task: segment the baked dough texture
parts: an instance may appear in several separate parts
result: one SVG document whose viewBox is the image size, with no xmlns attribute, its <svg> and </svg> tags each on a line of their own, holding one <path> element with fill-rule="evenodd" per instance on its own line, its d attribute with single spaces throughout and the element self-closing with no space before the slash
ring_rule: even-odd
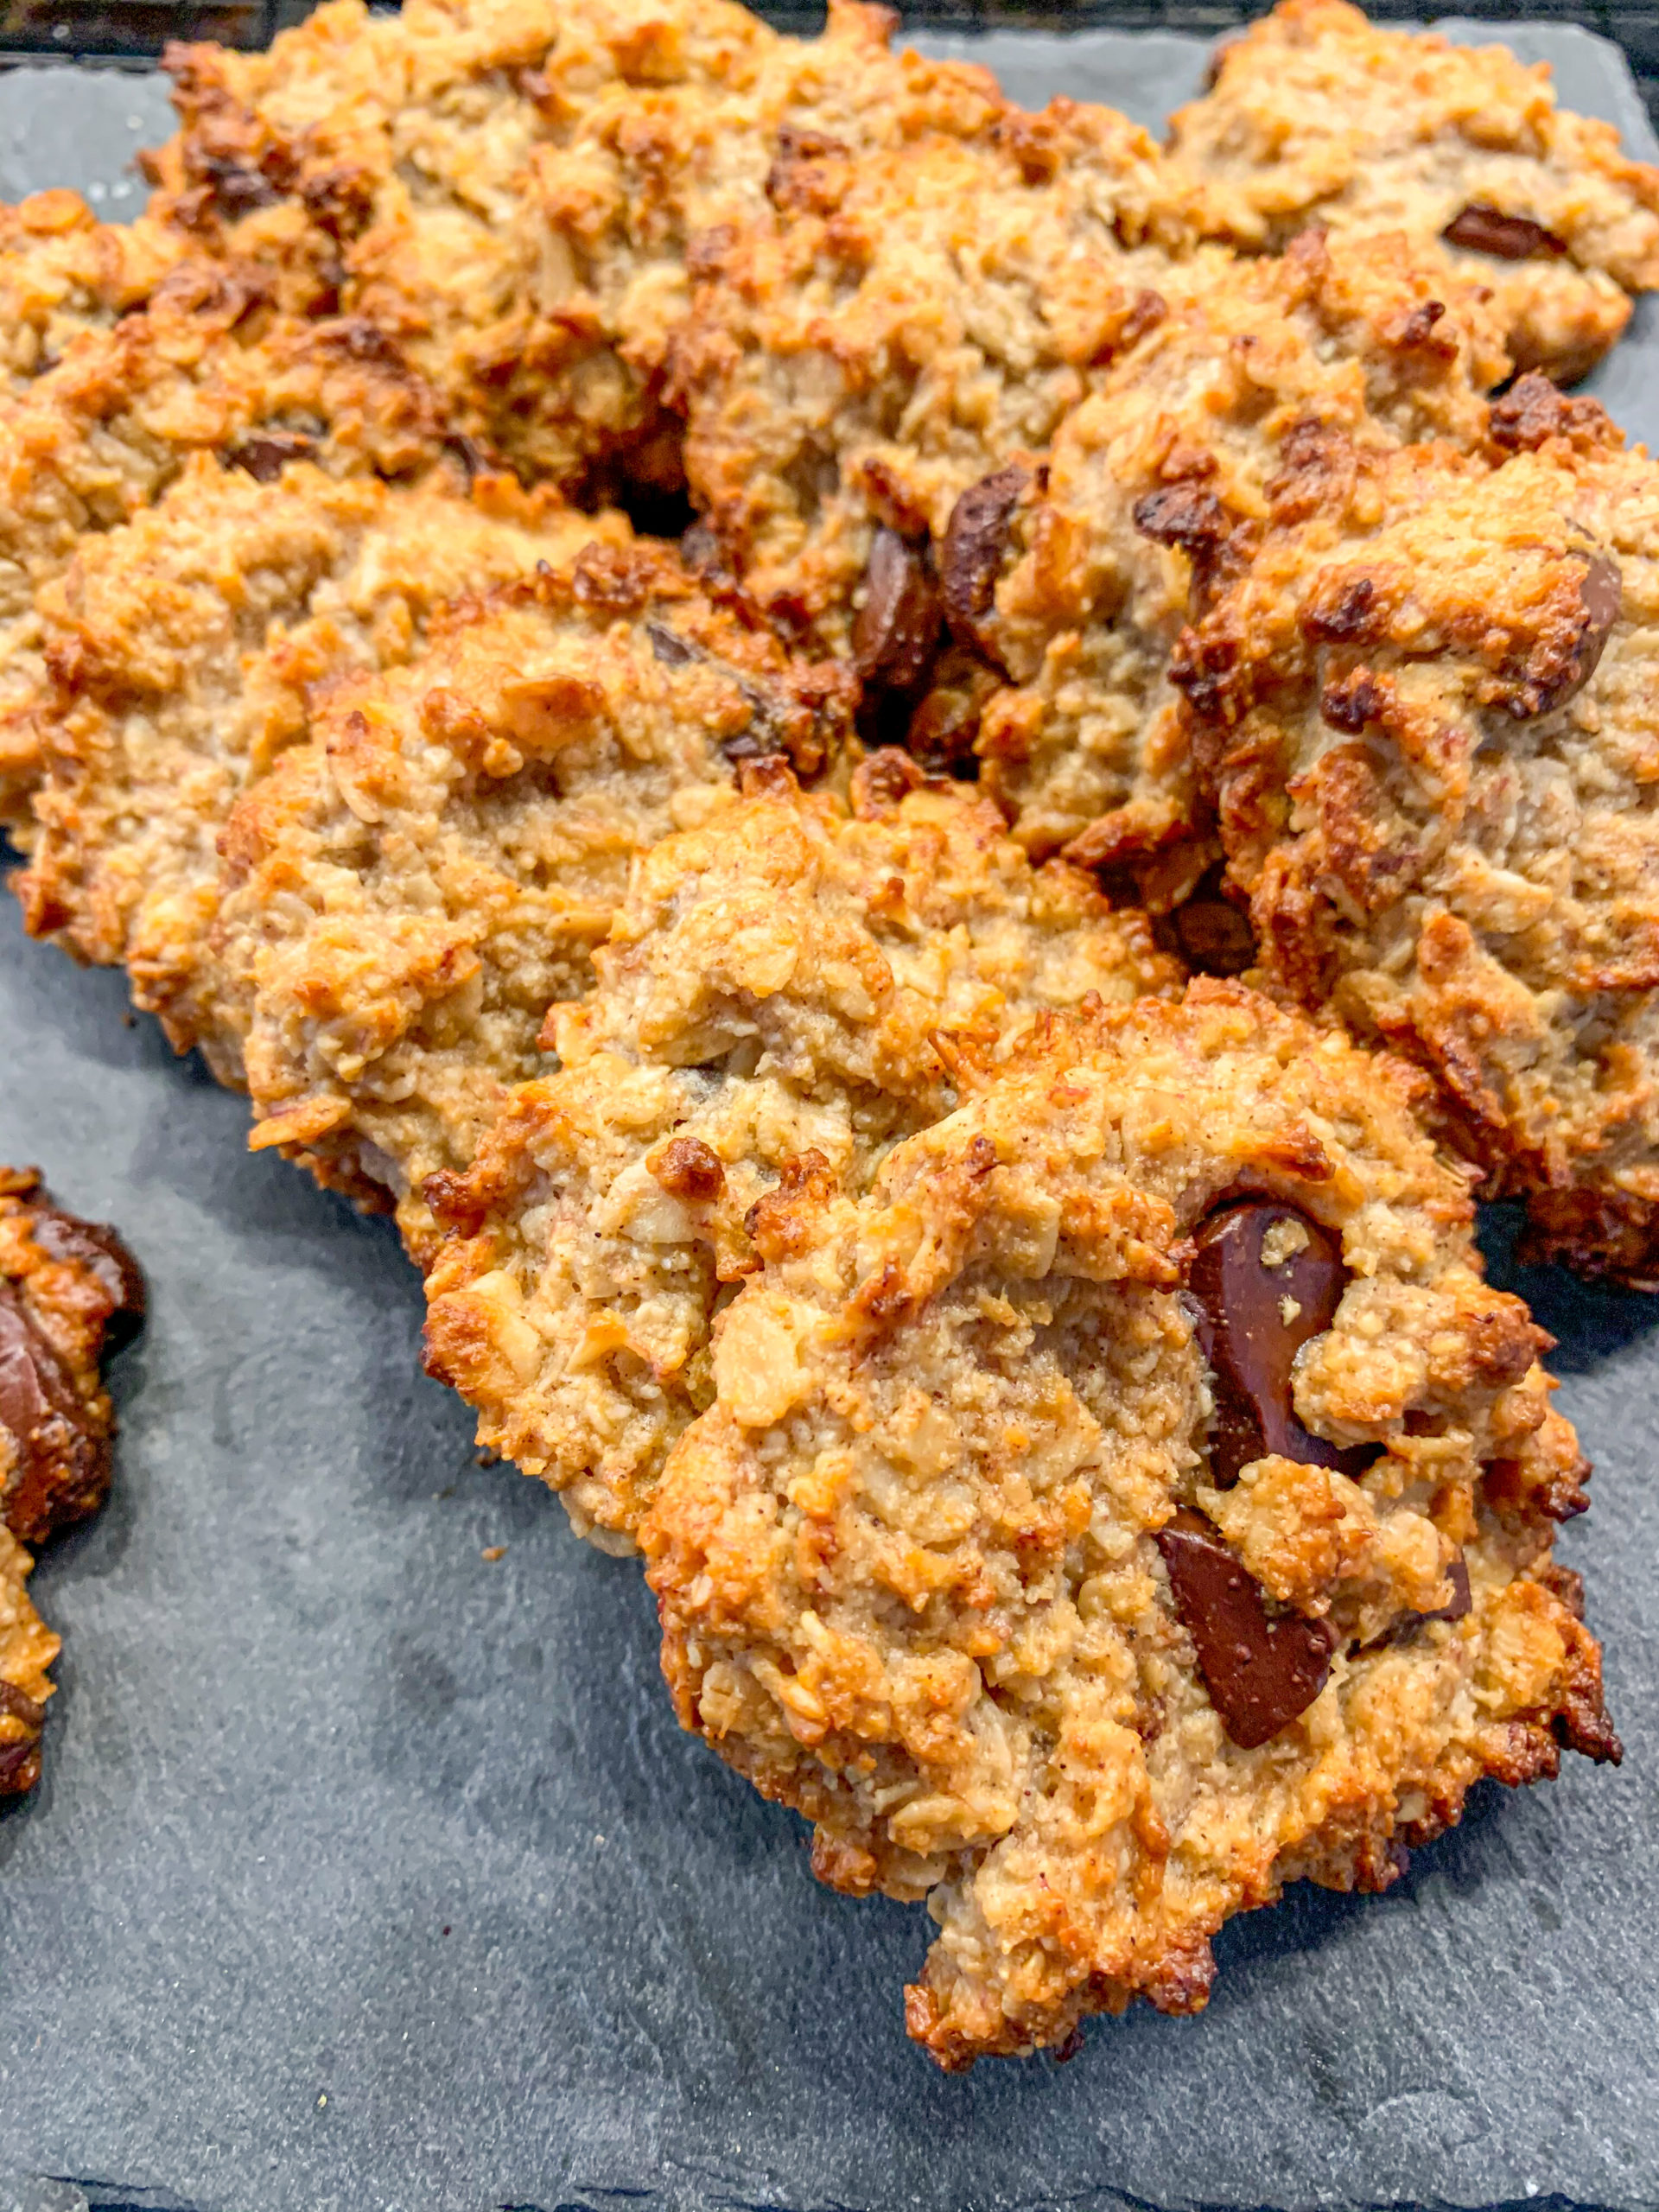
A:
<svg viewBox="0 0 1659 2212">
<path fill-rule="evenodd" d="M 1655 616 L 1659 613 L 1659 468 L 1626 449 L 1599 407 L 1525 378 L 1493 409 L 1494 467 L 1430 448 L 1379 457 L 1310 437 L 1239 577 L 1184 640 L 1176 675 L 1190 702 L 1193 749 L 1205 759 L 1234 886 L 1249 899 L 1264 974 L 1274 986 L 1407 1052 L 1436 1077 L 1444 1124 L 1497 1189 L 1529 1194 L 1538 1253 L 1650 1286 L 1659 1274 L 1659 1127 L 1653 1103 L 1655 1045 Z"/>
<path fill-rule="evenodd" d="M 424 652 L 402 667 L 342 675 L 314 712 L 312 733 L 238 804 L 221 836 L 226 862 L 213 957 L 239 1023 L 257 1148 L 278 1147 L 356 1195 L 397 1205 L 403 1233 L 418 1257 L 432 1234 L 422 1189 L 429 1178 L 464 1169 L 518 1083 L 549 1066 L 542 1033 L 550 1007 L 586 991 L 636 863 L 671 830 L 720 817 L 744 760 L 793 761 L 804 776 L 845 770 L 851 691 L 842 671 L 791 660 L 772 636 L 711 601 L 665 549 L 593 543 L 569 562 L 454 603 L 432 622 Z"/>
<path fill-rule="evenodd" d="M 426 1186 L 449 1236 L 429 1272 L 428 1365 L 479 1409 L 480 1441 L 560 1489 L 579 1529 L 628 1550 L 668 1448 L 709 1396 L 709 1325 L 753 1262 L 754 1224 L 803 1178 L 861 1188 L 886 1145 L 949 1109 L 963 1054 L 995 1058 L 1043 1009 L 1173 988 L 1179 970 L 1153 944 L 1143 916 L 1112 912 L 1086 879 L 1064 868 L 1034 872 L 991 806 L 959 785 L 925 786 L 903 755 L 882 754 L 854 776 L 851 813 L 832 796 L 803 797 L 774 765 L 747 772 L 748 797 L 702 828 L 665 839 L 643 861 L 607 943 L 595 952 L 596 989 L 550 1017 L 559 1071 L 524 1086 L 484 1143 L 470 1174 Z"/>
<path fill-rule="evenodd" d="M 534 573 L 540 563 L 568 564 L 588 542 L 630 543 L 622 518 L 581 516 L 551 493 L 524 495 L 510 479 L 465 480 L 440 470 L 418 488 L 389 485 L 371 476 L 334 480 L 310 462 L 283 463 L 271 484 L 200 453 L 157 503 L 120 528 L 84 537 L 66 574 L 37 596 L 42 678 L 22 695 L 14 719 L 48 768 L 20 842 L 31 856 L 16 885 L 29 929 L 91 963 L 127 966 L 137 1004 L 158 1015 L 176 1050 L 201 1049 L 221 1081 L 240 1083 L 246 1007 L 214 949 L 226 828 L 234 801 L 310 733 L 312 708 L 350 671 L 386 671 L 421 657 L 434 611 L 455 596 Z"/>
<path fill-rule="evenodd" d="M 1376 26 L 1346 0 L 1282 0 L 1272 13 L 1219 49 L 1212 89 L 1172 118 L 1170 153 L 1205 201 L 1208 228 L 1248 251 L 1277 251 L 1311 223 L 1334 232 L 1400 232 L 1446 270 L 1490 289 L 1517 368 L 1541 368 L 1564 383 L 1586 373 L 1625 329 L 1632 296 L 1659 288 L 1659 171 L 1625 156 L 1613 127 L 1557 108 L 1547 64 L 1526 67 L 1503 47 L 1465 48 L 1439 36 Z"/>
<path fill-rule="evenodd" d="M 1519 1301 L 1483 1282 L 1465 1176 L 1434 1154 L 1412 1116 L 1420 1078 L 1229 983 L 1198 981 L 1178 1006 L 1151 1001 L 1041 1026 L 950 1115 L 891 1149 L 862 1198 L 810 1172 L 758 1212 L 754 1269 L 715 1326 L 710 1406 L 677 1441 L 641 1530 L 677 1712 L 743 1773 L 814 1822 L 816 1872 L 846 1891 L 927 1898 L 938 1936 L 906 2002 L 910 2031 L 944 2066 L 1066 2043 L 1082 2017 L 1144 1998 L 1179 2013 L 1205 2002 L 1216 1929 L 1303 1876 L 1340 1889 L 1386 1887 L 1412 1847 L 1456 1821 L 1472 1783 L 1554 1775 L 1562 1746 L 1617 1758 L 1600 1700 L 1599 1655 L 1550 1549 L 1554 1522 L 1582 1508 L 1584 1464 L 1538 1360 L 1548 1344 Z M 1202 1271 L 1205 1237 L 1230 1211 L 1272 1222 L 1250 1263 L 1262 1304 L 1242 1351 Z M 1264 1347 L 1300 1320 L 1298 1264 L 1324 1249 L 1328 1308 L 1272 1383 Z M 1295 1453 L 1219 1448 L 1242 1384 L 1248 1418 L 1305 1423 Z"/>
</svg>

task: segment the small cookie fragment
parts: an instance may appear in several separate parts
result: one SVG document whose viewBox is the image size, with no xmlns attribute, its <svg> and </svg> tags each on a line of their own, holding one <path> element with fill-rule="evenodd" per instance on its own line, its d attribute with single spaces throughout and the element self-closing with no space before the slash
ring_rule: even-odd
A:
<svg viewBox="0 0 1659 2212">
<path fill-rule="evenodd" d="M 0 1796 L 26 1792 L 38 1778 L 45 1701 L 54 1692 L 48 1671 L 60 1642 L 41 1621 L 25 1593 L 32 1546 L 99 1509 L 109 1486 L 115 1416 L 100 1377 L 100 1359 L 127 1344 L 143 1323 L 146 1303 L 143 1275 L 115 1230 L 68 1214 L 52 1202 L 36 1171 L 0 1168 Z"/>
<path fill-rule="evenodd" d="M 1557 108 L 1546 64 L 1528 68 L 1502 47 L 1456 46 L 1440 36 L 1376 26 L 1346 0 L 1287 0 L 1219 51 L 1212 88 L 1172 118 L 1171 161 L 1191 179 L 1211 232 L 1249 251 L 1276 251 L 1311 224 L 1338 232 L 1401 232 L 1450 276 L 1491 289 L 1515 364 L 1568 382 L 1586 373 L 1624 330 L 1633 295 L 1659 288 L 1659 170 L 1627 157 L 1612 127 Z"/>
<path fill-rule="evenodd" d="M 1549 1343 L 1519 1301 L 1484 1282 L 1465 1173 L 1435 1152 L 1414 1116 L 1421 1078 L 1227 982 L 1201 979 L 1183 1000 L 1051 1019 L 982 1075 L 959 1110 L 892 1147 L 862 1198 L 823 1177 L 797 1176 L 755 1230 L 755 1266 L 715 1328 L 712 1403 L 677 1440 L 641 1529 L 677 1713 L 742 1773 L 815 1824 L 814 1871 L 842 1890 L 927 1898 L 938 1937 L 906 2005 L 910 2031 L 944 2067 L 1065 2044 L 1084 2016 L 1143 1998 L 1173 2013 L 1205 2004 L 1219 1925 L 1303 1876 L 1342 1890 L 1387 1887 L 1411 1848 L 1456 1821 L 1473 1783 L 1554 1775 L 1565 1746 L 1604 1761 L 1621 1756 L 1601 1703 L 1599 1654 L 1550 1560 L 1554 1521 L 1582 1508 L 1585 1465 L 1538 1359 Z M 1247 1378 L 1261 1444 L 1243 1460 L 1220 1402 L 1246 1360 L 1201 1311 L 1230 1217 L 1229 1288 L 1317 1313 L 1291 1359 Z"/>
</svg>

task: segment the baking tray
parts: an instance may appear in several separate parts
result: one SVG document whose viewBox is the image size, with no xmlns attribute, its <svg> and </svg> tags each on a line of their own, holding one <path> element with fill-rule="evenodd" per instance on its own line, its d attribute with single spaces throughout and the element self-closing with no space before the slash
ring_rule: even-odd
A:
<svg viewBox="0 0 1659 2212">
<path fill-rule="evenodd" d="M 1656 1306 L 1547 1277 L 1521 1282 L 1560 1341 L 1561 1399 L 1598 1462 L 1594 1511 L 1564 1532 L 1562 1554 L 1585 1573 L 1628 1759 L 1516 1796 L 1489 1789 L 1385 1897 L 1347 1900 L 1306 1889 L 1224 1932 L 1217 1993 L 1199 2018 L 1100 2021 L 1071 2064 L 987 2063 L 968 2078 L 944 2078 L 903 2037 L 899 1992 L 927 1943 L 920 1910 L 836 1899 L 811 1883 L 802 1829 L 675 1728 L 657 1672 L 653 1612 L 636 1567 L 581 1548 L 539 1486 L 475 1460 L 465 1409 L 417 1372 L 420 1291 L 389 1233 L 245 1146 L 245 1109 L 124 1010 L 123 982 L 28 944 L 0 899 L 0 1159 L 42 1162 L 66 1203 L 120 1224 L 149 1270 L 154 1318 L 114 1376 L 123 1425 L 116 1491 L 103 1518 L 48 1553 L 35 1590 L 65 1643 L 41 1790 L 0 1819 L 0 2212 L 80 2212 L 88 2202 L 247 2212 L 484 2212 L 484 2208 L 772 2207 L 781 2212 L 997 2212 L 1014 2207 L 1659 2205 L 1659 1492 L 1651 1469 Z M 0 191 L 99 182 L 116 211 L 127 153 L 167 126 L 159 86 L 143 77 L 27 72 L 0 81 Z M 999 35 L 982 49 L 1021 98 L 1057 88 L 1114 100 L 1154 123 L 1199 79 L 1198 41 L 1089 35 L 1072 42 Z M 1559 27 L 1516 35 L 1555 61 L 1570 99 L 1642 137 L 1641 110 L 1616 54 Z M 1659 429 L 1659 336 L 1649 316 L 1604 378 L 1630 425 Z M 1494 1215 L 1488 1236 L 1503 1280 L 1509 1222 Z"/>
</svg>

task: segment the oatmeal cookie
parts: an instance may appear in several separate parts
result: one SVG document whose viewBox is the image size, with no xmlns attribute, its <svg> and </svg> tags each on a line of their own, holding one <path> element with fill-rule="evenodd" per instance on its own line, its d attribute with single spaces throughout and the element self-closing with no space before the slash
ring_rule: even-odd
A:
<svg viewBox="0 0 1659 2212">
<path fill-rule="evenodd" d="M 1541 1251 L 1649 1287 L 1659 1280 L 1659 1125 L 1653 1074 L 1659 1042 L 1659 813 L 1656 812 L 1655 624 L 1659 618 L 1659 467 L 1622 442 L 1594 403 L 1567 399 L 1534 375 L 1493 408 L 1497 467 L 1426 448 L 1378 458 L 1328 443 L 1281 487 L 1286 512 L 1261 531 L 1249 564 L 1183 642 L 1177 669 L 1237 892 L 1249 899 L 1266 976 L 1311 1006 L 1331 1001 L 1357 1030 L 1407 1052 L 1436 1077 L 1446 1125 L 1499 1188 L 1529 1192 Z"/>
<path fill-rule="evenodd" d="M 889 53 L 887 11 L 837 0 L 822 39 L 785 39 L 729 0 L 493 0 L 483 7 L 415 0 L 394 17 L 371 15 L 355 0 L 334 0 L 259 55 L 196 47 L 171 52 L 184 129 L 154 160 L 157 211 L 213 246 L 280 267 L 287 301 L 317 298 L 386 329 L 451 401 L 460 425 L 519 468 L 574 489 L 609 486 L 619 462 L 635 482 L 677 480 L 676 441 L 657 391 L 666 343 L 683 308 L 695 243 L 762 207 L 778 153 L 803 137 L 874 146 L 931 130 L 976 130 L 1007 106 L 984 71 Z"/>
<path fill-rule="evenodd" d="M 1180 627 L 1248 553 L 1247 527 L 1303 443 L 1330 430 L 1385 450 L 1425 437 L 1472 447 L 1487 430 L 1484 390 L 1503 372 L 1503 357 L 1475 300 L 1454 295 L 1451 309 L 1400 241 L 1305 239 L 1276 262 L 1172 266 L 1147 300 L 1140 329 L 1065 419 L 1040 467 L 1015 462 L 983 479 L 958 499 L 934 557 L 950 632 L 995 674 L 980 691 L 976 726 L 963 729 L 1021 842 L 1038 857 L 1063 848 L 1083 865 L 1136 869 L 1143 895 L 1161 905 L 1186 893 L 1209 857 L 1166 670 Z M 934 697 L 914 717 L 911 741 L 925 747 L 938 734 Z"/>
<path fill-rule="evenodd" d="M 0 825 L 18 822 L 41 767 L 29 698 L 43 675 L 36 594 L 63 572 L 85 534 L 111 530 L 156 500 L 194 452 L 211 451 L 261 481 L 271 480 L 289 458 L 308 456 L 333 474 L 412 475 L 431 468 L 442 454 L 447 426 L 440 401 L 414 376 L 391 341 L 364 322 L 337 319 L 302 324 L 271 313 L 267 279 L 257 268 L 181 262 L 163 280 L 143 310 L 122 317 L 107 331 L 85 333 L 19 402 L 0 404 Z"/>
<path fill-rule="evenodd" d="M 766 756 L 792 760 L 804 775 L 839 764 L 849 741 L 845 674 L 790 659 L 770 634 L 707 596 L 665 549 L 594 545 L 568 563 L 459 603 L 434 620 L 425 651 L 404 668 L 342 677 L 314 709 L 311 741 L 289 752 L 237 807 L 221 839 L 226 868 L 214 945 L 217 970 L 238 1011 L 257 1147 L 277 1146 L 359 1196 L 392 1196 L 410 1247 L 423 1249 L 429 1230 L 421 1187 L 429 1175 L 464 1169 L 510 1085 L 546 1069 L 538 1036 L 550 1003 L 585 991 L 636 859 L 673 828 L 702 821 L 731 800 L 737 763 Z"/>
<path fill-rule="evenodd" d="M 1611 126 L 1557 109 L 1547 64 L 1527 68 L 1503 48 L 1453 46 L 1442 37 L 1375 26 L 1345 0 L 1282 0 L 1274 11 L 1218 51 L 1213 89 L 1172 118 L 1171 154 L 1207 200 L 1211 228 L 1245 249 L 1277 251 L 1311 223 L 1335 231 L 1403 232 L 1421 251 L 1491 289 L 1517 367 L 1543 369 L 1563 382 L 1585 374 L 1624 330 L 1633 295 L 1659 287 L 1659 170 L 1627 158 Z"/>
<path fill-rule="evenodd" d="M 58 1529 L 97 1510 L 109 1487 L 114 1414 L 100 1376 L 100 1360 L 130 1340 L 143 1323 L 146 1299 L 142 1273 L 113 1230 L 69 1216 L 53 1203 L 35 1171 L 0 1168 L 0 1797 L 28 1791 L 39 1777 L 44 1706 L 54 1688 L 48 1671 L 61 1644 L 41 1620 L 25 1592 L 34 1560 L 25 1544 L 37 1546 Z"/>
<path fill-rule="evenodd" d="M 715 1328 L 709 1408 L 677 1443 L 641 1530 L 678 1713 L 762 1789 L 815 1822 L 814 1870 L 843 1891 L 927 1898 L 938 1936 L 906 2007 L 911 2031 L 944 2066 L 1065 2043 L 1083 2016 L 1145 1998 L 1174 2013 L 1206 2001 L 1217 1929 L 1303 1876 L 1340 1889 L 1386 1887 L 1413 1847 L 1456 1821 L 1472 1783 L 1554 1775 L 1563 1747 L 1618 1759 L 1601 1699 L 1599 1653 L 1550 1554 L 1554 1522 L 1583 1507 L 1584 1463 L 1538 1360 L 1550 1340 L 1481 1275 L 1465 1175 L 1433 1153 L 1411 1112 L 1421 1078 L 1232 984 L 1201 980 L 1184 1000 L 1051 1020 L 950 1116 L 892 1149 L 863 1199 L 802 1176 L 756 1219 L 754 1271 Z"/>
<path fill-rule="evenodd" d="M 1086 879 L 1064 868 L 1033 871 L 991 806 L 959 785 L 925 786 L 904 755 L 879 754 L 854 776 L 852 812 L 829 796 L 803 798 L 772 766 L 748 771 L 749 797 L 703 829 L 667 839 L 643 861 L 609 940 L 595 955 L 597 988 L 549 1020 L 560 1071 L 523 1086 L 467 1175 L 427 1186 L 449 1235 L 429 1274 L 428 1366 L 478 1408 L 480 1440 L 562 1491 L 578 1529 L 626 1550 L 669 1446 L 708 1397 L 709 1319 L 753 1262 L 755 1227 L 796 1188 L 860 1186 L 883 1147 L 950 1109 L 963 1058 L 991 1058 L 1043 1008 L 1174 988 L 1176 968 L 1154 949 L 1142 916 L 1112 912 Z"/>
<path fill-rule="evenodd" d="M 701 250 L 695 311 L 673 349 L 675 396 L 688 415 L 685 460 L 691 494 L 718 554 L 769 612 L 851 650 L 866 680 L 905 697 L 918 691 L 944 624 L 936 550 L 963 493 L 1001 465 L 1039 454 L 1103 371 L 1166 310 L 1154 287 L 1190 234 L 1162 191 L 1162 173 L 1147 134 L 1112 111 L 1058 99 L 1039 115 L 1010 111 L 975 137 L 930 137 L 875 153 L 811 137 L 784 148 L 767 181 L 768 206 L 746 227 Z"/>
<path fill-rule="evenodd" d="M 16 880 L 29 928 L 87 963 L 128 967 L 137 1004 L 159 1015 L 176 1050 L 200 1047 L 220 1080 L 239 1083 L 245 1012 L 213 952 L 224 835 L 234 799 L 308 733 L 312 696 L 349 669 L 387 671 L 421 656 L 431 613 L 442 602 L 572 558 L 589 541 L 626 545 L 631 535 L 622 518 L 582 516 L 550 494 L 524 495 L 511 479 L 480 479 L 470 489 L 442 472 L 416 488 L 364 478 L 336 481 L 308 461 L 277 462 L 272 481 L 198 454 L 159 501 L 122 528 L 85 537 L 66 574 L 38 595 L 43 679 L 20 699 L 13 716 L 48 767 L 20 838 L 31 863 Z"/>
</svg>

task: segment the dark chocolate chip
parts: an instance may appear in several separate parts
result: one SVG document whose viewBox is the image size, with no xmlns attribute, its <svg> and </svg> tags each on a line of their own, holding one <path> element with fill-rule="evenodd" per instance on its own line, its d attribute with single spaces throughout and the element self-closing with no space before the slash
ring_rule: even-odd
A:
<svg viewBox="0 0 1659 2212">
<path fill-rule="evenodd" d="M 43 1206 L 29 1222 L 30 1240 L 51 1260 L 85 1268 L 99 1283 L 109 1302 L 109 1317 L 105 1325 L 104 1348 L 112 1353 L 129 1344 L 142 1329 L 147 1313 L 146 1285 L 137 1262 L 115 1230 L 107 1225 L 84 1221 L 50 1206 Z"/>
<path fill-rule="evenodd" d="M 1315 1700 L 1327 1678 L 1337 1637 L 1327 1624 L 1293 1613 L 1269 1615 L 1263 1591 L 1201 1517 L 1185 1512 L 1157 1535 L 1178 1613 L 1191 1636 L 1203 1681 L 1228 1737 L 1243 1749 L 1253 1749 L 1270 1740 Z"/>
<path fill-rule="evenodd" d="M 235 161 L 214 157 L 203 162 L 200 168 L 218 208 L 232 222 L 275 203 L 281 195 L 259 169 Z"/>
<path fill-rule="evenodd" d="M 1226 516 L 1215 494 L 1192 485 L 1179 485 L 1141 497 L 1132 509 L 1135 530 L 1158 543 L 1179 548 L 1197 558 L 1211 554 L 1227 533 Z"/>
<path fill-rule="evenodd" d="M 697 648 L 666 625 L 656 620 L 648 620 L 645 626 L 654 659 L 670 667 L 687 666 L 702 657 Z"/>
<path fill-rule="evenodd" d="M 1197 974 L 1222 976 L 1237 976 L 1254 964 L 1255 955 L 1254 936 L 1247 916 L 1220 895 L 1205 895 L 1202 890 L 1169 917 L 1169 934 L 1180 957 Z"/>
<path fill-rule="evenodd" d="M 854 663 L 861 677 L 870 686 L 899 693 L 912 693 L 920 686 L 936 654 L 944 620 L 938 586 L 921 550 L 886 526 L 878 529 L 865 573 L 866 597 L 855 622 L 852 642 Z"/>
<path fill-rule="evenodd" d="M 27 1733 L 0 1744 L 0 1796 L 20 1796 L 34 1787 L 39 1778 L 41 1769 L 41 1734 L 44 1720 L 44 1707 L 13 1684 L 0 1679 L 0 1714 L 21 1722 Z"/>
<path fill-rule="evenodd" d="M 90 1423 L 86 1409 L 54 1349 L 10 1287 L 0 1285 L 0 1426 L 10 1433 L 15 1463 L 0 1503 L 0 1516 L 21 1541 L 39 1542 L 55 1528 L 92 1510 L 107 1491 L 110 1465 L 108 1438 Z"/>
<path fill-rule="evenodd" d="M 1452 1597 L 1446 1606 L 1430 1612 L 1408 1611 L 1401 1616 L 1385 1633 L 1357 1649 L 1357 1656 L 1379 1649 L 1408 1638 L 1427 1624 L 1436 1622 L 1454 1623 L 1465 1618 L 1472 1609 L 1472 1596 L 1467 1564 L 1463 1553 L 1459 1553 L 1446 1567 L 1446 1580 L 1452 1584 Z"/>
<path fill-rule="evenodd" d="M 1293 1364 L 1299 1349 L 1332 1324 L 1346 1280 L 1338 1239 L 1298 1209 L 1279 1200 L 1246 1199 L 1220 1208 L 1198 1227 L 1188 1281 L 1197 1332 L 1212 1375 L 1215 1415 L 1209 1440 L 1211 1482 L 1218 1490 L 1232 1486 L 1244 1465 L 1271 1452 L 1303 1464 L 1357 1473 L 1373 1456 L 1370 1449 L 1344 1450 L 1308 1433 L 1296 1419 L 1292 1395 Z M 1261 1252 L 1267 1231 L 1280 1224 L 1297 1224 L 1308 1241 L 1277 1267 L 1264 1265 Z M 1296 1310 L 1287 1317 L 1285 1301 L 1294 1300 Z"/>
<path fill-rule="evenodd" d="M 1014 512 L 1031 478 L 1029 470 L 1014 464 L 994 473 L 963 492 L 955 504 L 940 551 L 940 574 L 945 618 L 957 641 L 994 660 L 997 658 L 983 631 L 982 619 L 994 604 L 995 585 Z"/>
<path fill-rule="evenodd" d="M 314 439 L 297 434 L 273 431 L 248 438 L 231 450 L 230 460 L 263 485 L 276 481 L 288 462 L 309 458 L 316 449 Z"/>
<path fill-rule="evenodd" d="M 1466 205 L 1446 226 L 1440 235 L 1453 246 L 1510 260 L 1521 260 L 1541 256 L 1560 257 L 1567 251 L 1564 241 L 1541 224 L 1527 217 L 1507 213 L 1482 202 Z"/>
<path fill-rule="evenodd" d="M 1577 622 L 1546 635 L 1526 662 L 1519 679 L 1498 690 L 1496 702 L 1516 720 L 1527 720 L 1557 710 L 1575 697 L 1593 676 L 1622 608 L 1623 577 L 1618 561 L 1600 552 L 1584 556 L 1585 567 L 1578 586 L 1580 609 Z"/>
</svg>

